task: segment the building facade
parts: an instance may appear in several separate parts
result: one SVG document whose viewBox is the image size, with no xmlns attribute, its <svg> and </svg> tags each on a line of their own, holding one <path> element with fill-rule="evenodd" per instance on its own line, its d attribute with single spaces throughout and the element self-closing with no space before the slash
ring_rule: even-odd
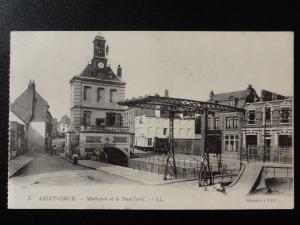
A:
<svg viewBox="0 0 300 225">
<path fill-rule="evenodd" d="M 29 153 L 46 153 L 51 146 L 52 142 L 52 117 L 49 111 L 49 106 L 47 102 L 42 98 L 36 90 L 34 81 L 30 81 L 27 90 L 20 95 L 11 105 L 10 110 L 19 118 L 24 122 L 25 126 L 25 136 L 27 144 L 27 148 Z"/>
<path fill-rule="evenodd" d="M 240 149 L 242 145 L 242 136 L 241 131 L 243 124 L 243 115 L 240 113 L 234 113 L 215 113 L 215 115 L 209 115 L 208 120 L 208 144 L 212 150 L 212 152 L 221 153 L 226 157 L 228 157 L 236 159 L 240 157 Z M 239 91 L 226 93 L 214 94 L 212 90 L 209 96 L 209 102 L 232 106 L 232 107 L 245 108 L 246 104 L 250 103 L 259 102 L 259 97 L 251 84 L 244 90 Z"/>
<path fill-rule="evenodd" d="M 246 110 L 246 126 L 242 128 L 243 136 L 243 150 L 244 158 L 249 159 L 291 163 L 293 159 L 293 99 L 289 96 L 284 99 L 275 98 L 271 99 L 261 98 L 268 100 L 266 101 L 246 104 L 245 108 Z"/>
<path fill-rule="evenodd" d="M 9 159 L 12 159 L 17 156 L 22 154 L 26 153 L 26 147 L 25 130 L 25 126 L 22 124 L 15 121 L 10 121 L 9 124 Z"/>
<path fill-rule="evenodd" d="M 101 36 L 96 36 L 94 40 L 94 52 L 92 60 L 80 74 L 75 76 L 70 80 L 71 90 L 71 114 L 70 131 L 67 136 L 74 134 L 78 138 L 71 138 L 78 141 L 72 145 L 78 148 L 78 154 L 83 158 L 87 158 L 91 157 L 92 152 L 100 146 L 104 146 L 118 149 L 126 154 L 129 154 L 129 146 L 130 136 L 128 128 L 124 127 L 124 122 L 123 120 L 125 108 L 118 105 L 118 101 L 124 100 L 126 83 L 122 79 L 122 70 L 119 64 L 117 70 L 117 74 L 115 74 L 108 63 L 107 57 L 108 51 L 105 38 Z M 69 155 L 74 153 L 70 153 L 70 146 L 68 150 L 66 150 Z"/>
<path fill-rule="evenodd" d="M 65 133 L 69 131 L 70 123 L 70 118 L 66 115 L 64 115 L 61 119 L 58 124 L 58 131 L 60 136 L 65 136 Z"/>
<path fill-rule="evenodd" d="M 51 132 L 52 138 L 57 138 L 59 134 L 59 127 L 58 120 L 56 118 L 52 118 L 52 130 Z"/>
</svg>

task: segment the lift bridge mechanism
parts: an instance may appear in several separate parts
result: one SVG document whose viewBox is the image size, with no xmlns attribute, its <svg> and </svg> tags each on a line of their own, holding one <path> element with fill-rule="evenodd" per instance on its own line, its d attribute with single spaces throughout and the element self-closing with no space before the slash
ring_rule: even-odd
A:
<svg viewBox="0 0 300 225">
<path fill-rule="evenodd" d="M 229 106 L 220 104 L 184 99 L 166 97 L 156 96 L 144 96 L 146 97 L 135 98 L 128 100 L 118 102 L 118 104 L 123 106 L 127 106 L 131 108 L 138 108 L 156 110 L 162 110 L 168 114 L 170 127 L 169 130 L 169 145 L 165 172 L 164 179 L 177 179 L 177 173 L 175 161 L 174 146 L 174 117 L 176 113 L 204 114 L 204 134 L 202 137 L 204 146 L 201 158 L 201 161 L 199 177 L 199 185 L 202 186 L 213 185 L 209 156 L 209 151 L 207 143 L 207 135 L 208 125 L 207 127 L 208 114 L 212 114 L 220 112 L 239 112 L 244 114 L 244 109 Z"/>
</svg>

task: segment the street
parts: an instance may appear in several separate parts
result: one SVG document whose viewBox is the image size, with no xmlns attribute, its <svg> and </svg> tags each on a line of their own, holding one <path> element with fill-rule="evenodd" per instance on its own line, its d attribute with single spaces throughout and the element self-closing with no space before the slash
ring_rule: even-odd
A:
<svg viewBox="0 0 300 225">
<path fill-rule="evenodd" d="M 179 182 L 161 185 L 146 185 L 138 181 L 101 171 L 91 169 L 78 165 L 74 166 L 71 162 L 57 156 L 53 156 L 43 154 L 34 156 L 33 160 L 8 180 L 8 208 L 28 208 L 32 209 L 37 208 L 56 208 L 83 209 L 87 208 L 104 209 L 135 209 L 133 208 L 154 209 L 158 207 L 162 209 L 180 209 L 184 208 L 188 209 L 215 208 L 250 208 L 244 196 L 240 198 L 243 200 L 239 206 L 233 201 L 228 201 L 229 194 L 217 192 L 214 188 L 202 189 L 198 188 L 198 181 L 191 181 Z M 289 205 L 291 196 L 274 196 L 270 199 L 274 202 L 265 208 L 276 206 L 281 208 Z M 250 200 L 260 199 L 260 196 L 252 196 Z M 112 165 L 107 164 L 108 167 Z M 283 202 L 287 203 L 282 205 Z"/>
<path fill-rule="evenodd" d="M 74 165 L 70 162 L 57 156 L 51 156 L 47 154 L 43 154 L 35 156 L 33 161 L 23 168 L 10 179 L 9 183 L 16 185 L 22 185 L 23 187 L 40 184 L 55 185 L 95 184 L 105 183 L 108 184 L 138 184 L 137 181 L 132 180 L 115 175 L 91 169 L 78 165 Z"/>
</svg>

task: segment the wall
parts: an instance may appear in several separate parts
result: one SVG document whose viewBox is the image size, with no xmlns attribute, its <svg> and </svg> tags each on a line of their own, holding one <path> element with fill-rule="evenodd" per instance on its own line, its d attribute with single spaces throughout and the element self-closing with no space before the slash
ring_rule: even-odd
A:
<svg viewBox="0 0 300 225">
<path fill-rule="evenodd" d="M 278 158 L 278 154 L 280 153 L 279 140 L 279 135 L 288 135 L 293 137 L 293 103 L 291 99 L 285 100 L 280 100 L 265 102 L 260 102 L 252 104 L 246 104 L 246 114 L 250 110 L 255 110 L 256 114 L 256 118 L 257 120 L 254 125 L 249 125 L 247 122 L 245 127 L 242 128 L 243 134 L 243 143 L 244 155 L 246 151 L 246 139 L 247 135 L 257 135 L 257 151 L 262 153 L 264 146 L 264 137 L 266 134 L 266 140 L 270 140 L 270 160 L 274 160 L 274 159 Z M 287 107 L 291 109 L 288 123 L 280 123 L 280 112 L 283 107 Z M 265 123 L 265 107 L 271 107 L 271 120 Z M 293 151 L 293 145 L 289 151 Z"/>
<path fill-rule="evenodd" d="M 88 111 L 92 111 L 91 116 L 92 124 L 94 124 L 96 118 L 105 118 L 105 113 L 100 111 L 111 112 L 115 112 L 119 113 L 124 111 L 124 107 L 119 106 L 116 102 L 124 100 L 125 96 L 125 85 L 118 85 L 110 84 L 112 85 L 98 83 L 94 83 L 83 81 L 76 80 L 71 83 L 71 96 L 72 100 L 71 105 L 71 128 L 79 129 L 82 122 L 82 113 L 84 110 Z M 90 101 L 86 101 L 83 99 L 84 91 L 84 86 L 88 86 L 91 87 L 91 97 Z M 110 89 L 117 89 L 117 97 L 115 98 L 113 103 L 110 103 Z M 98 103 L 97 99 L 97 88 L 104 88 L 103 96 Z M 85 106 L 87 108 L 81 108 Z"/>
<path fill-rule="evenodd" d="M 147 117 L 144 115 L 140 116 L 135 116 L 135 145 L 142 147 L 153 147 L 154 137 L 163 138 L 167 138 L 169 135 L 169 119 L 167 118 L 151 117 Z M 195 139 L 195 119 L 174 119 L 174 139 Z M 148 140 L 149 138 L 153 139 L 151 145 L 148 145 Z M 165 127 L 167 130 L 165 134 L 163 132 Z"/>
<path fill-rule="evenodd" d="M 9 159 L 10 159 L 18 155 L 23 154 L 25 153 L 27 149 L 26 149 L 25 130 L 25 126 L 15 121 L 10 121 L 9 124 Z"/>
<path fill-rule="evenodd" d="M 45 135 L 46 123 L 44 122 L 30 122 L 27 128 L 28 146 L 28 151 L 31 153 L 45 153 Z"/>
<path fill-rule="evenodd" d="M 84 158 L 88 157 L 89 152 L 91 152 L 97 148 L 102 147 L 112 147 L 120 149 L 128 156 L 129 156 L 130 148 L 130 134 L 124 133 L 104 133 L 84 132 L 80 132 L 80 136 L 79 145 L 81 158 Z"/>
</svg>

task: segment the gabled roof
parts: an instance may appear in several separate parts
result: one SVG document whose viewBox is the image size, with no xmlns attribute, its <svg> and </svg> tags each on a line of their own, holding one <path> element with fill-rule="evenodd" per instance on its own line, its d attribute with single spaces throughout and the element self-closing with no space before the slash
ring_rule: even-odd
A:
<svg viewBox="0 0 300 225">
<path fill-rule="evenodd" d="M 259 99 L 259 97 L 256 92 L 254 88 L 250 85 L 247 89 L 239 91 L 223 93 L 213 95 L 212 99 L 209 100 L 209 102 L 222 104 L 225 105 L 229 105 L 233 104 L 230 102 L 234 101 L 234 107 L 243 108 L 247 102 L 254 102 L 256 98 L 258 101 Z"/>
<path fill-rule="evenodd" d="M 45 120 L 46 119 L 46 115 L 37 112 L 37 110 L 41 110 L 42 109 L 36 107 L 36 105 L 42 106 L 42 108 L 46 107 L 46 112 L 50 118 L 52 117 L 50 112 L 48 110 L 49 105 L 45 99 L 41 97 L 41 95 L 36 92 L 35 88 L 35 84 L 30 82 L 28 88 L 18 97 L 15 100 L 10 106 L 10 110 L 21 120 L 26 124 L 31 121 L 36 119 L 40 120 L 41 119 Z"/>
<path fill-rule="evenodd" d="M 241 90 L 243 91 L 238 91 L 225 93 L 215 94 L 213 98 L 214 100 L 223 101 L 224 101 L 237 98 L 238 99 L 246 99 L 249 94 L 250 94 L 250 90 Z"/>
</svg>

